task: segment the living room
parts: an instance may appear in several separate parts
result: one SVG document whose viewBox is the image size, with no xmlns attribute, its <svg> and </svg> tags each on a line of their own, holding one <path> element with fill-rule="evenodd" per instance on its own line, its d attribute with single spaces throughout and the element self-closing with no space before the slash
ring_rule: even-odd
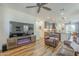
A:
<svg viewBox="0 0 79 59">
<path fill-rule="evenodd" d="M 70 39 L 73 40 L 73 38 L 71 39 L 72 36 L 74 36 L 78 37 L 79 35 L 78 36 L 79 30 L 79 22 L 78 17 L 79 13 L 78 9 L 79 11 L 79 4 L 77 3 L 72 4 L 70 3 L 3 3 L 1 4 L 0 5 L 0 19 L 1 17 L 0 24 L 0 55 L 3 56 L 75 56 L 79 54 L 78 45 L 79 44 L 70 44 Z"/>
</svg>

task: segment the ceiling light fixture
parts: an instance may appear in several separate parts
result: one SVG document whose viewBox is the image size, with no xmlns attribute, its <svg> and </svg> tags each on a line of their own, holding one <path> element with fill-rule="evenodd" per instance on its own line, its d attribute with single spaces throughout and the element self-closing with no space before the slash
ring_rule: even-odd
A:
<svg viewBox="0 0 79 59">
<path fill-rule="evenodd" d="M 63 7 L 62 9 L 60 9 L 61 21 L 61 28 L 62 30 L 60 31 L 64 32 L 65 24 L 66 16 L 65 18 L 64 9 Z"/>
<path fill-rule="evenodd" d="M 63 16 L 64 16 L 64 8 L 60 9 L 60 15 Z"/>
<path fill-rule="evenodd" d="M 47 19 L 50 19 L 50 17 L 47 17 Z"/>
</svg>

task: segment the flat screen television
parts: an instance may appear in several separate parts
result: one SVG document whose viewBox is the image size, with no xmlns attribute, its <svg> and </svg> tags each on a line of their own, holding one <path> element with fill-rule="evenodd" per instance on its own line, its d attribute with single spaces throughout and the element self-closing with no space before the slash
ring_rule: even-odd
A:
<svg viewBox="0 0 79 59">
<path fill-rule="evenodd" d="M 24 23 L 14 22 L 10 22 L 10 37 L 19 36 L 29 35 L 34 34 L 34 25 L 32 24 Z"/>
</svg>

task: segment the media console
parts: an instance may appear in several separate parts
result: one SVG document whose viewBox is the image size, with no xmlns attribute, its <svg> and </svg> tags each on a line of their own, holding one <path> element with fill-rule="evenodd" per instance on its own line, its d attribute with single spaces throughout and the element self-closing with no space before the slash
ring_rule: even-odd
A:
<svg viewBox="0 0 79 59">
<path fill-rule="evenodd" d="M 26 36 L 16 37 L 9 38 L 7 41 L 7 49 L 11 49 L 14 48 L 25 45 L 32 43 L 36 41 L 36 39 L 35 35 L 30 35 Z"/>
</svg>

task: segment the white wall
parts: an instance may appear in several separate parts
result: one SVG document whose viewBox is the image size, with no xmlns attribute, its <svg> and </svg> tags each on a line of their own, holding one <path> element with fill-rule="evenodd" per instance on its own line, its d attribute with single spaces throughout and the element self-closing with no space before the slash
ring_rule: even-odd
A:
<svg viewBox="0 0 79 59">
<path fill-rule="evenodd" d="M 9 22 L 12 21 L 21 22 L 25 23 L 29 23 L 34 24 L 34 33 L 38 38 L 39 35 L 37 34 L 41 32 L 36 31 L 38 30 L 38 26 L 40 25 L 36 24 L 36 22 L 38 19 L 37 18 L 30 15 L 28 15 L 25 13 L 18 11 L 14 9 L 12 9 L 5 7 L 1 6 L 3 7 L 0 7 L 0 51 L 3 43 L 4 45 L 6 43 L 9 36 L 9 30 L 10 32 L 9 28 L 10 28 Z"/>
<path fill-rule="evenodd" d="M 9 22 L 12 21 L 20 22 L 25 23 L 30 23 L 35 25 L 35 23 L 36 19 L 33 17 L 24 13 L 20 12 L 19 11 L 8 8 L 4 9 L 6 10 L 5 13 L 5 20 L 4 18 L 5 22 L 4 27 L 5 28 L 6 36 L 8 37 L 7 33 L 8 35 L 9 33 L 9 26 L 10 28 Z"/>
<path fill-rule="evenodd" d="M 3 28 L 4 24 L 3 18 L 4 20 L 4 15 L 3 17 L 4 13 L 3 14 L 4 10 L 0 5 L 0 49 L 1 51 L 1 47 L 4 40 L 5 39 L 3 35 L 4 35 L 3 30 L 4 32 Z"/>
</svg>

